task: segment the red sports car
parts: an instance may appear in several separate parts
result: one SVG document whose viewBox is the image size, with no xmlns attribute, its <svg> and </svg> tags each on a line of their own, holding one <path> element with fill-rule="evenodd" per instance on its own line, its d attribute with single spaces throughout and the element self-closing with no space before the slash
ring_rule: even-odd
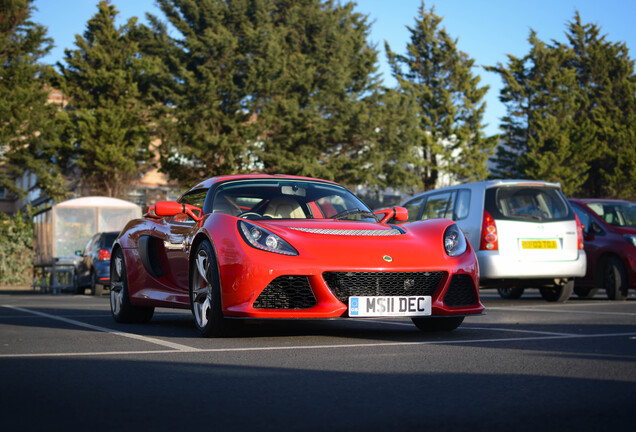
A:
<svg viewBox="0 0 636 432">
<path fill-rule="evenodd" d="M 459 326 L 466 315 L 483 313 L 484 308 L 478 297 L 478 267 L 475 255 L 460 229 L 451 220 L 441 219 L 414 222 L 398 226 L 385 223 L 390 219 L 401 221 L 407 220 L 406 208 L 395 208 L 373 212 L 349 190 L 333 182 L 294 176 L 240 175 L 210 178 L 190 189 L 177 202 L 160 201 L 142 218 L 130 222 L 113 245 L 111 260 L 111 311 L 116 322 L 148 322 L 156 307 L 190 308 L 202 336 L 215 337 L 227 335 L 242 318 L 410 317 L 421 330 L 453 330 Z"/>
</svg>

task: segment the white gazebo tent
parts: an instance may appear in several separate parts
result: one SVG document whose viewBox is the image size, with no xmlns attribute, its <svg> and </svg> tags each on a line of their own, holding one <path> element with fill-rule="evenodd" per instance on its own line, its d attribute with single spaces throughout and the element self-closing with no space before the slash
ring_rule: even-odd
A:
<svg viewBox="0 0 636 432">
<path fill-rule="evenodd" d="M 114 231 L 121 231 L 130 220 L 141 217 L 141 207 L 133 203 L 115 198 L 96 196 L 91 196 L 64 201 L 34 216 L 35 233 L 34 242 L 35 255 L 34 262 L 36 268 L 73 266 L 77 258 L 75 252 L 83 249 L 92 236 L 97 232 Z"/>
</svg>

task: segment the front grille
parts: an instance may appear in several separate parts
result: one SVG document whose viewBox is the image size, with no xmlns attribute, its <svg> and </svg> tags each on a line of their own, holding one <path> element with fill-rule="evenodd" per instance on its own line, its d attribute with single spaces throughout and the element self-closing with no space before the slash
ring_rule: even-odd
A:
<svg viewBox="0 0 636 432">
<path fill-rule="evenodd" d="M 316 305 L 317 301 L 310 287 L 307 276 L 280 276 L 273 280 L 262 292 L 253 304 L 253 307 L 259 309 L 307 309 Z"/>
<path fill-rule="evenodd" d="M 347 304 L 349 296 L 432 296 L 438 288 L 444 277 L 447 273 L 443 271 L 432 271 L 428 272 L 323 272 L 323 278 L 334 295 L 342 302 Z"/>
<path fill-rule="evenodd" d="M 473 305 L 477 303 L 476 291 L 471 276 L 466 274 L 457 274 L 452 277 L 449 287 L 444 297 L 444 303 L 448 306 L 464 306 Z"/>
</svg>

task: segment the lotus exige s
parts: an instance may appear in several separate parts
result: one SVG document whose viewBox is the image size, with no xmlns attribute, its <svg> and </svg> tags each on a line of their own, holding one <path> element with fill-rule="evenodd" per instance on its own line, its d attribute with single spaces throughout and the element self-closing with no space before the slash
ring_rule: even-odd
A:
<svg viewBox="0 0 636 432">
<path fill-rule="evenodd" d="M 478 293 L 478 266 L 474 252 L 455 223 L 444 218 L 397 225 L 386 224 L 387 220 L 405 221 L 407 217 L 405 208 L 395 208 L 373 212 L 349 190 L 333 182 L 295 176 L 238 175 L 210 178 L 190 189 L 177 201 L 158 201 L 143 218 L 130 221 L 113 245 L 111 260 L 111 311 L 116 322 L 148 322 L 151 318 L 155 307 L 190 308 L 202 335 L 208 337 L 226 336 L 240 319 L 258 318 L 409 317 L 420 330 L 453 330 L 461 324 L 465 316 L 484 312 Z"/>
</svg>

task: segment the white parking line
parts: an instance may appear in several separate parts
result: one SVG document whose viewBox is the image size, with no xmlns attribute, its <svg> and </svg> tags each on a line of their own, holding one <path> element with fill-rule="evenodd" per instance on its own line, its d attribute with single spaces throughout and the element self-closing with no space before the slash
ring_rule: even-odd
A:
<svg viewBox="0 0 636 432">
<path fill-rule="evenodd" d="M 570 333 L 552 332 L 533 330 L 526 330 L 510 328 L 497 328 L 475 327 L 470 327 L 466 325 L 462 325 L 460 329 L 470 330 L 491 331 L 508 332 L 512 332 L 532 334 L 542 335 L 561 336 L 579 336 L 579 334 Z M 408 326 L 412 328 L 413 324 L 409 322 L 403 322 L 389 321 L 375 320 L 375 322 L 379 322 L 385 324 L 401 326 Z M 360 322 L 364 322 L 364 320 L 356 320 Z"/>
<path fill-rule="evenodd" d="M 9 305 L 3 305 L 3 307 L 43 317 L 68 323 L 74 325 L 102 332 L 133 339 L 141 340 L 145 342 L 151 343 L 171 348 L 178 351 L 185 352 L 197 350 L 191 347 L 154 338 L 128 333 L 121 332 L 106 328 L 89 324 L 79 321 L 35 311 Z"/>
<path fill-rule="evenodd" d="M 429 341 L 407 342 L 387 342 L 356 344 L 318 345 L 273 346 L 259 347 L 227 348 L 216 348 L 202 349 L 190 348 L 185 352 L 196 353 L 221 353 L 244 352 L 275 351 L 308 350 L 365 348 L 407 346 L 442 345 L 454 345 L 484 343 L 546 340 L 567 339 L 582 339 L 616 337 L 628 337 L 633 340 L 636 336 L 636 332 L 618 333 L 583 335 L 563 335 L 528 337 L 498 338 L 467 340 Z M 73 353 L 47 353 L 25 354 L 2 354 L 0 358 L 81 357 L 119 355 L 137 355 L 181 353 L 185 350 L 152 350 L 148 351 L 120 351 Z"/>
<path fill-rule="evenodd" d="M 628 337 L 632 340 L 636 340 L 636 332 L 599 334 L 590 334 L 586 335 L 503 328 L 470 327 L 464 326 L 460 328 L 467 330 L 513 332 L 540 335 L 534 337 L 530 336 L 522 337 L 475 339 L 435 341 L 397 342 L 387 342 L 352 344 L 303 345 L 230 348 L 197 348 L 165 341 L 160 339 L 122 332 L 66 318 L 8 305 L 2 305 L 4 307 L 39 316 L 106 333 L 138 340 L 166 347 L 171 349 L 164 350 L 113 351 L 93 352 L 41 353 L 17 354 L 0 354 L 0 358 L 28 358 L 113 356 L 182 353 L 219 353 L 298 350 L 340 349 L 385 347 L 437 345 L 453 345 L 526 341 L 566 339 L 585 339 L 615 337 Z M 372 320 L 355 320 L 359 322 L 378 322 L 400 326 L 407 325 L 412 326 L 411 323 L 391 321 Z"/>
</svg>

